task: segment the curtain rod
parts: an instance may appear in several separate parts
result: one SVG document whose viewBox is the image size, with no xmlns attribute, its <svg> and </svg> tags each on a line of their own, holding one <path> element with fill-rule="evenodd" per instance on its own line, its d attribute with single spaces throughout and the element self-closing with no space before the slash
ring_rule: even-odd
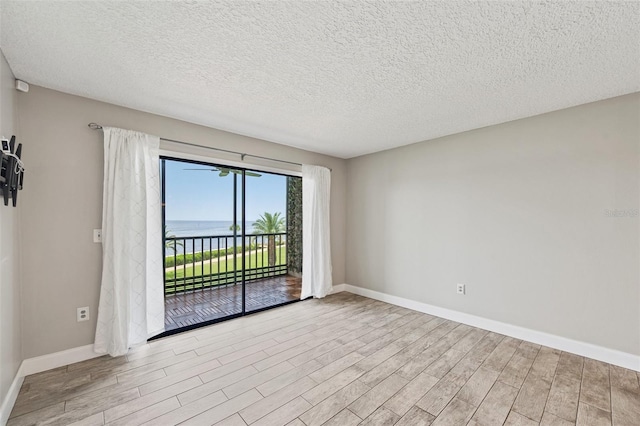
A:
<svg viewBox="0 0 640 426">
<path fill-rule="evenodd" d="M 267 157 L 243 153 L 235 151 L 212 147 L 200 145 L 182 141 L 164 138 L 159 138 L 164 141 L 186 145 L 195 147 L 200 148 L 209 149 L 232 154 L 239 155 L 243 162 L 245 157 L 249 157 L 261 159 L 271 161 L 290 164 L 293 165 L 302 166 L 302 164 L 294 162 Z M 102 130 L 103 126 L 96 123 L 92 122 L 88 124 L 89 128 L 93 130 Z"/>
</svg>

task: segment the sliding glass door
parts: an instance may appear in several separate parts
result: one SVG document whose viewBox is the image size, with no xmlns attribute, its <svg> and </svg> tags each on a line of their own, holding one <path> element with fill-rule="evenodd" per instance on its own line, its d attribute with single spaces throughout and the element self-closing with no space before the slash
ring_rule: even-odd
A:
<svg viewBox="0 0 640 426">
<path fill-rule="evenodd" d="M 289 268 L 291 258 L 288 241 L 288 236 L 296 231 L 289 221 L 288 202 L 288 181 L 293 178 L 301 182 L 301 179 L 282 175 L 260 172 L 260 177 L 252 179 L 247 176 L 245 187 L 246 198 L 245 215 L 247 219 L 246 244 L 250 249 L 247 253 L 245 265 L 246 297 L 246 311 L 250 312 L 267 308 L 271 306 L 300 299 L 301 278 L 295 276 L 295 268 Z"/>
<path fill-rule="evenodd" d="M 300 284 L 298 261 L 301 265 L 300 246 L 290 250 L 288 242 L 290 232 L 295 243 L 302 229 L 292 221 L 297 217 L 297 208 L 292 208 L 291 196 L 297 199 L 297 193 L 291 190 L 292 182 L 301 183 L 299 178 L 201 162 L 161 158 L 162 176 L 164 252 L 165 326 L 169 332 L 211 323 L 299 300 Z"/>
</svg>

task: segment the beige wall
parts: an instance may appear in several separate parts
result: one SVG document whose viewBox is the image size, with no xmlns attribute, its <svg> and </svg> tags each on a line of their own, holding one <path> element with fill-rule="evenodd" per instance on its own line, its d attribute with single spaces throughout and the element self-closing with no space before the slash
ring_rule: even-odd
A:
<svg viewBox="0 0 640 426">
<path fill-rule="evenodd" d="M 87 128 L 89 122 L 143 131 L 163 137 L 297 162 L 323 165 L 333 169 L 331 206 L 333 279 L 336 284 L 345 282 L 346 184 L 346 161 L 339 159 L 296 149 L 67 94 L 32 86 L 31 91 L 18 97 L 21 136 L 29 147 L 28 170 L 22 202 L 22 225 L 21 230 L 24 261 L 23 278 L 23 341 L 25 358 L 37 356 L 93 343 L 101 270 L 101 246 L 92 242 L 92 229 L 101 227 L 102 181 L 102 133 Z M 78 323 L 75 318 L 76 307 L 90 305 L 92 321 Z"/>
<path fill-rule="evenodd" d="M 636 211 L 639 207 L 640 94 L 633 94 L 348 160 L 347 280 L 349 284 L 630 353 L 640 355 L 639 217 L 607 217 L 605 210 Z M 466 283 L 467 295 L 456 295 L 455 283 Z"/>
<path fill-rule="evenodd" d="M 0 202 L 0 405 L 4 399 L 22 360 L 21 339 L 20 297 L 18 227 L 18 212 L 20 208 L 6 207 L 2 198 Z M 16 133 L 16 92 L 14 88 L 14 77 L 2 53 L 0 51 L 0 135 L 9 138 Z M 26 147 L 23 151 L 23 158 L 28 157 L 29 151 Z M 22 200 L 19 196 L 19 206 Z M 22 138 L 17 139 L 22 142 Z"/>
</svg>

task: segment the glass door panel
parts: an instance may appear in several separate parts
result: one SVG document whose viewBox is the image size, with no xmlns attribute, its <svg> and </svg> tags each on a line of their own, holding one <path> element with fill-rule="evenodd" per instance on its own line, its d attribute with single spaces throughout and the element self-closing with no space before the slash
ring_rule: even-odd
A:
<svg viewBox="0 0 640 426">
<path fill-rule="evenodd" d="M 243 170 L 203 163 L 162 158 L 162 171 L 164 242 L 165 328 L 169 331 L 240 315 L 244 312 L 244 299 L 242 265 L 243 261 L 242 212 Z"/>
<path fill-rule="evenodd" d="M 246 171 L 246 180 L 245 189 L 246 197 L 245 214 L 247 227 L 244 245 L 248 248 L 246 254 L 245 277 L 246 311 L 251 312 L 299 300 L 300 296 L 301 278 L 290 272 L 288 236 L 291 220 L 288 200 L 290 193 L 289 186 L 290 180 L 297 180 L 301 184 L 301 179 L 287 176 L 259 171 Z M 301 218 L 301 199 L 300 201 L 300 220 Z"/>
</svg>

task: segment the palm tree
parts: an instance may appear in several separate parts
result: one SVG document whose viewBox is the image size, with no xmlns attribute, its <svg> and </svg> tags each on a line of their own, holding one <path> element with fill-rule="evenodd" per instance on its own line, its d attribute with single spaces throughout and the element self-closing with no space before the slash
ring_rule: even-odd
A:
<svg viewBox="0 0 640 426">
<path fill-rule="evenodd" d="M 233 224 L 229 226 L 229 231 L 236 231 L 238 234 L 241 230 L 241 226 L 238 224 Z"/>
<path fill-rule="evenodd" d="M 164 227 L 164 241 L 165 249 L 169 249 L 174 251 L 175 254 L 177 248 L 175 247 L 180 246 L 184 248 L 184 246 L 183 242 L 175 240 L 167 240 L 167 238 L 175 238 L 175 234 L 170 234 L 170 230 L 167 229 L 166 224 Z"/>
<path fill-rule="evenodd" d="M 281 213 L 279 212 L 272 214 L 265 212 L 258 220 L 253 223 L 254 234 L 275 234 L 285 232 L 285 218 L 281 217 Z M 276 252 L 275 235 L 268 235 L 268 243 L 267 247 L 268 253 L 268 262 L 269 266 L 274 266 L 276 262 Z"/>
</svg>

